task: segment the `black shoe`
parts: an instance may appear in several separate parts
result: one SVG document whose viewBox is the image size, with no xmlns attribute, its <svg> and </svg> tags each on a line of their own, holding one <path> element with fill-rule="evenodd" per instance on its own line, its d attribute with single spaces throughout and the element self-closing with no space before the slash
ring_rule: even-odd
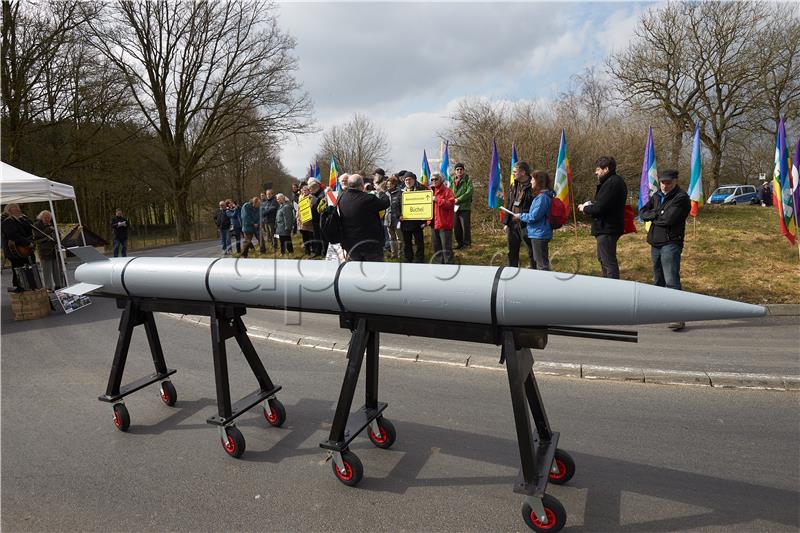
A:
<svg viewBox="0 0 800 533">
<path fill-rule="evenodd" d="M 454 250 L 459 250 L 463 248 L 465 246 L 462 244 L 457 244 L 454 248 Z"/>
</svg>

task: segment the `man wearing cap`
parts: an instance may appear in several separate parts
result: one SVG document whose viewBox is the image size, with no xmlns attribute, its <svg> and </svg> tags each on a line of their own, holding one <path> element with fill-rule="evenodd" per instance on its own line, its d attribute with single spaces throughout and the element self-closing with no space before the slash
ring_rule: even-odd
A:
<svg viewBox="0 0 800 533">
<path fill-rule="evenodd" d="M 639 212 L 640 219 L 651 223 L 646 240 L 651 246 L 651 256 L 653 264 L 654 282 L 657 286 L 681 290 L 680 271 L 680 264 L 685 232 L 685 223 L 691 209 L 689 195 L 678 186 L 678 170 L 664 170 L 659 175 L 660 190 L 655 192 Z M 684 322 L 670 323 L 669 328 L 677 331 L 686 327 Z"/>
<path fill-rule="evenodd" d="M 457 244 L 455 248 L 458 249 L 471 245 L 471 207 L 473 192 L 473 185 L 470 178 L 466 173 L 464 163 L 459 162 L 455 166 L 455 178 L 453 184 L 453 192 L 455 196 L 455 216 L 454 233 Z"/>
<path fill-rule="evenodd" d="M 404 261 L 408 263 L 425 263 L 425 257 L 424 228 L 427 222 L 420 220 L 404 220 L 401 215 L 400 227 L 403 237 L 403 253 Z M 405 186 L 405 191 L 412 191 L 427 190 L 426 186 L 418 182 L 416 176 L 413 172 L 407 171 L 404 176 Z M 402 196 L 401 198 L 401 214 L 402 212 Z"/>
</svg>

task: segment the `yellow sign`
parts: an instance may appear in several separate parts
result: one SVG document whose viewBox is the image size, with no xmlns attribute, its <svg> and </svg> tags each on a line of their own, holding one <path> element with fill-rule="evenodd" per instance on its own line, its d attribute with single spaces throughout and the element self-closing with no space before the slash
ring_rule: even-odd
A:
<svg viewBox="0 0 800 533">
<path fill-rule="evenodd" d="M 406 191 L 402 193 L 402 214 L 403 220 L 428 220 L 433 218 L 433 193 L 429 190 L 423 190 L 421 191 Z"/>
<path fill-rule="evenodd" d="M 310 198 L 307 196 L 301 198 L 298 203 L 300 218 L 301 223 L 306 223 L 312 219 L 312 215 Z"/>
</svg>

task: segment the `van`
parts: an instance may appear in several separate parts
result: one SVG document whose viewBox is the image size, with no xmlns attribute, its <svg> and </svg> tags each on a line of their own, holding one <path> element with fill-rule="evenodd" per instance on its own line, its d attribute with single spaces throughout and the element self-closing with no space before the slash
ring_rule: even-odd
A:
<svg viewBox="0 0 800 533">
<path fill-rule="evenodd" d="M 759 204 L 759 199 L 758 192 L 755 186 L 751 185 L 725 185 L 716 189 L 711 195 L 708 202 L 709 204 L 738 205 Z"/>
</svg>

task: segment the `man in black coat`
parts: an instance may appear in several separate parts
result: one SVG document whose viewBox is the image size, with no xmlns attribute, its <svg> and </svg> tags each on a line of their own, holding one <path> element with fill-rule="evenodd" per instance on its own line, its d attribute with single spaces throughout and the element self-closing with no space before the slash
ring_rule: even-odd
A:
<svg viewBox="0 0 800 533">
<path fill-rule="evenodd" d="M 639 212 L 640 219 L 651 222 L 646 241 L 651 245 L 651 256 L 653 264 L 654 280 L 655 285 L 680 290 L 682 289 L 680 278 L 680 263 L 685 233 L 685 223 L 691 209 L 691 203 L 688 194 L 678 186 L 678 170 L 665 170 L 659 174 L 660 191 L 655 192 Z M 669 325 L 674 330 L 684 329 L 684 322 L 675 322 Z"/>
<path fill-rule="evenodd" d="M 424 229 L 426 225 L 426 221 L 422 220 L 404 220 L 401 215 L 400 228 L 402 232 L 403 248 L 403 257 L 405 262 L 410 263 L 414 262 L 419 263 L 425 263 L 425 256 Z M 403 177 L 405 185 L 404 191 L 419 191 L 429 189 L 424 185 L 419 183 L 415 174 L 406 170 Z M 401 197 L 401 212 L 402 214 L 402 195 Z"/>
<path fill-rule="evenodd" d="M 624 232 L 624 209 L 627 199 L 627 187 L 622 177 L 616 175 L 616 162 L 613 157 L 604 156 L 597 159 L 595 173 L 599 181 L 594 200 L 579 205 L 578 209 L 585 214 L 592 217 L 591 234 L 596 237 L 598 259 L 601 265 L 603 276 L 607 278 L 620 279 L 619 266 L 616 253 L 617 241 Z"/>
<path fill-rule="evenodd" d="M 22 212 L 18 204 L 11 203 L 5 207 L 0 224 L 3 250 L 6 258 L 10 261 L 12 268 L 12 281 L 15 291 L 19 292 L 23 290 L 15 269 L 33 264 L 35 256 L 33 254 L 33 234 L 32 223 Z"/>
<path fill-rule="evenodd" d="M 518 162 L 514 168 L 514 181 L 506 201 L 506 209 L 516 213 L 528 213 L 534 198 L 532 190 L 530 167 L 527 162 Z M 531 269 L 536 269 L 531 239 L 527 235 L 526 224 L 515 217 L 505 214 L 504 219 L 504 229 L 507 235 L 508 247 L 508 267 L 519 267 L 520 247 L 524 243 L 526 247 Z"/>
<path fill-rule="evenodd" d="M 124 214 L 122 209 L 117 209 L 114 216 L 111 220 L 111 225 L 113 232 L 113 253 L 114 257 L 118 257 L 121 253 L 122 258 L 127 256 L 127 246 L 129 223 L 128 219 L 123 216 Z"/>
<path fill-rule="evenodd" d="M 223 200 L 219 202 L 218 207 L 212 214 L 215 225 L 218 229 L 223 254 L 230 254 L 230 230 L 231 222 L 226 210 L 227 210 L 226 202 Z"/>
<path fill-rule="evenodd" d="M 312 248 L 313 253 L 312 258 L 323 256 L 327 254 L 328 243 L 322 234 L 320 223 L 320 218 L 321 212 L 327 207 L 327 201 L 324 189 L 319 181 L 313 177 L 308 180 L 308 185 L 310 193 L 310 201 L 312 220 L 313 233 Z"/>
<path fill-rule="evenodd" d="M 384 258 L 383 245 L 384 241 L 383 228 L 380 212 L 386 210 L 390 205 L 390 198 L 381 189 L 376 195 L 364 192 L 364 178 L 358 174 L 350 174 L 348 181 L 348 188 L 340 194 L 337 203 L 340 215 L 342 234 L 342 248 L 348 252 L 348 260 L 382 262 Z"/>
</svg>

